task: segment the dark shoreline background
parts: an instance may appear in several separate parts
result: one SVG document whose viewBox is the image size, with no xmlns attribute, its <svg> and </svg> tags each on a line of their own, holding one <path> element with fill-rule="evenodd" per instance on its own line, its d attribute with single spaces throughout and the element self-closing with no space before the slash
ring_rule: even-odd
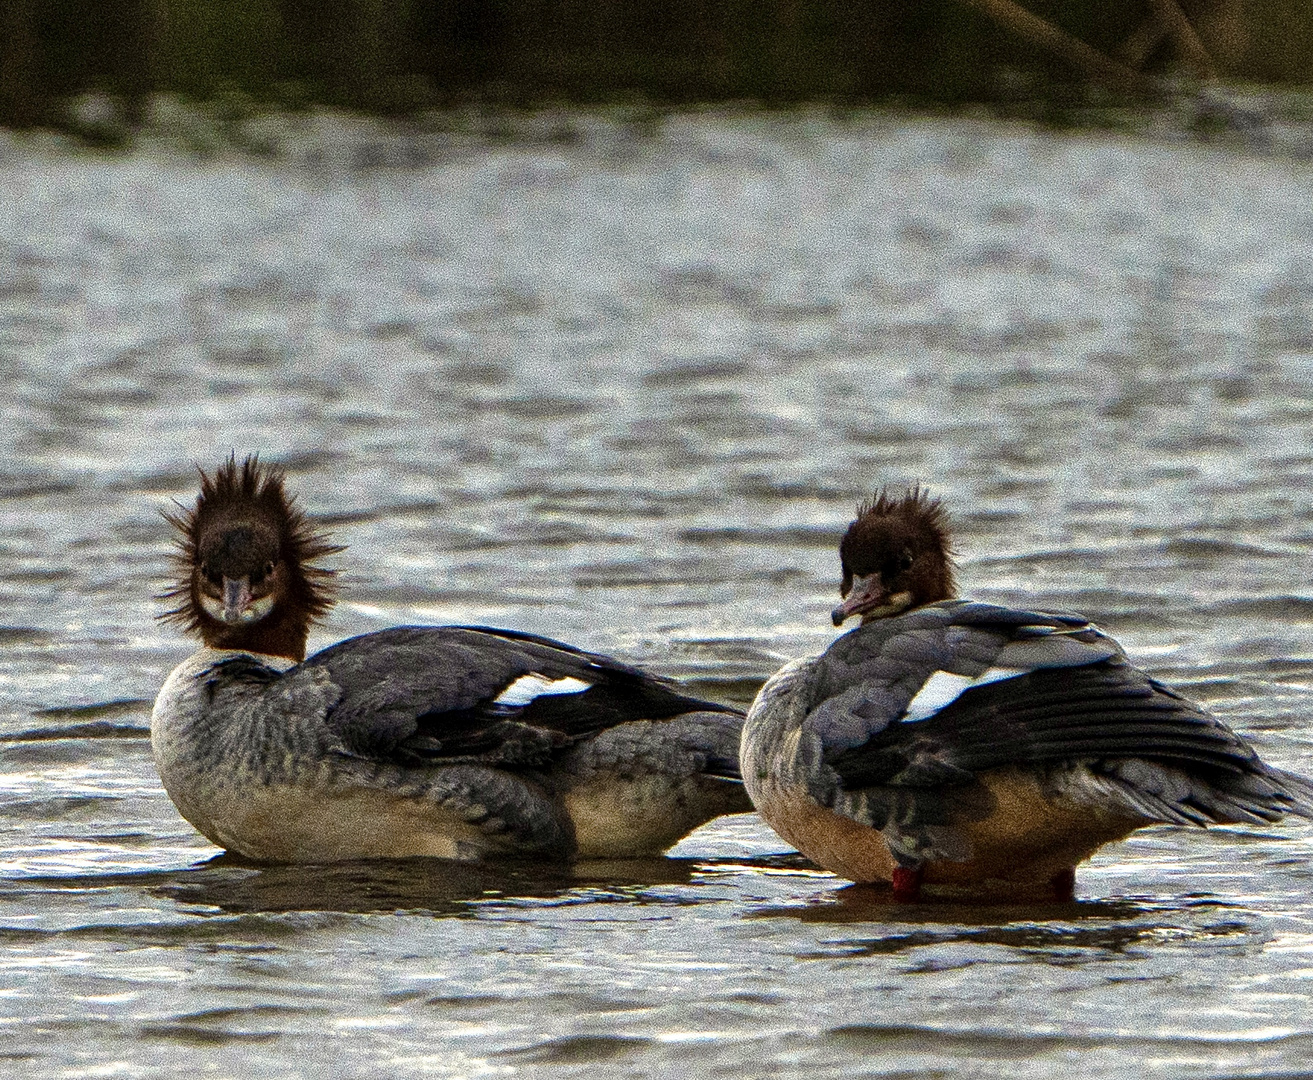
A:
<svg viewBox="0 0 1313 1080">
<path fill-rule="evenodd" d="M 1087 74 L 1003 28 L 968 0 L 650 0 L 0 0 L 0 125 L 69 127 L 70 100 L 87 92 L 120 98 L 128 123 L 141 118 L 152 94 L 174 93 L 205 101 L 234 91 L 282 109 L 317 104 L 393 114 L 470 101 L 509 105 L 646 100 L 658 104 L 749 100 L 780 106 L 803 101 L 936 103 L 999 102 L 1032 97 L 1082 100 L 1089 90 Z M 1226 81 L 1313 84 L 1313 6 L 1305 0 L 1183 0 L 1181 6 Z M 1024 8 L 1110 57 L 1154 73 L 1181 67 L 1180 49 L 1152 29 L 1150 0 L 1024 0 Z"/>
</svg>

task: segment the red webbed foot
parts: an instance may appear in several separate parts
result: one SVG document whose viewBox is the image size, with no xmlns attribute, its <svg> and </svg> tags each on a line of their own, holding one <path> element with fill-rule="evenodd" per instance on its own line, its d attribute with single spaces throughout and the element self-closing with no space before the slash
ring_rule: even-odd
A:
<svg viewBox="0 0 1313 1080">
<path fill-rule="evenodd" d="M 895 867 L 892 876 L 893 899 L 897 902 L 907 903 L 919 901 L 923 874 L 923 869 L 919 867 L 914 869 L 902 867 Z"/>
<path fill-rule="evenodd" d="M 1074 900 L 1075 878 L 1075 868 L 1068 868 L 1058 872 L 1052 876 L 1049 882 L 1053 899 L 1059 902 L 1069 902 Z"/>
</svg>

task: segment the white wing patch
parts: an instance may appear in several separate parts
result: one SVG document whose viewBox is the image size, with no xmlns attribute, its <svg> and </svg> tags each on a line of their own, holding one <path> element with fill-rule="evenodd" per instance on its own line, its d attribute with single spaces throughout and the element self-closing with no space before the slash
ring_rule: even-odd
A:
<svg viewBox="0 0 1313 1080">
<path fill-rule="evenodd" d="M 523 706 L 542 696 L 578 693 L 590 689 L 594 684 L 574 677 L 550 678 L 538 673 L 530 673 L 521 676 L 505 687 L 493 701 L 493 704 L 509 706 Z"/>
<path fill-rule="evenodd" d="M 961 675 L 939 670 L 932 673 L 909 703 L 901 718 L 902 722 L 913 722 L 927 719 L 949 705 L 969 689 L 1026 674 L 1031 669 L 1012 667 L 992 667 L 975 677 Z"/>
</svg>

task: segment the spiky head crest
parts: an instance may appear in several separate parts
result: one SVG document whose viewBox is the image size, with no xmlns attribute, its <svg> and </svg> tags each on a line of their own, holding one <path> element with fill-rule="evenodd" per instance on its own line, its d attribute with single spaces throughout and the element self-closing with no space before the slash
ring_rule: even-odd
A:
<svg viewBox="0 0 1313 1080">
<path fill-rule="evenodd" d="M 849 526 L 840 544 L 840 553 L 843 572 L 842 594 L 846 595 L 855 577 L 879 573 L 895 591 L 911 591 L 917 604 L 930 603 L 956 595 L 948 514 L 939 499 L 933 497 L 917 483 L 905 488 L 886 486 L 858 506 L 856 519 Z"/>
<path fill-rule="evenodd" d="M 336 596 L 335 571 L 315 565 L 315 560 L 344 550 L 308 522 L 285 489 L 285 475 L 279 468 L 262 464 L 254 454 L 238 464 L 234 454 L 211 475 L 200 468 L 201 490 L 194 506 L 163 514 L 177 532 L 173 583 L 158 598 L 174 605 L 157 617 L 201 636 L 208 644 L 229 647 L 247 647 L 233 642 L 236 631 L 215 620 L 199 601 L 201 575 L 259 575 L 261 564 L 277 563 L 285 570 L 282 592 L 270 617 L 255 625 L 266 639 L 273 631 L 295 640 L 299 635 L 301 655 L 310 624 L 321 620 L 331 608 Z"/>
</svg>

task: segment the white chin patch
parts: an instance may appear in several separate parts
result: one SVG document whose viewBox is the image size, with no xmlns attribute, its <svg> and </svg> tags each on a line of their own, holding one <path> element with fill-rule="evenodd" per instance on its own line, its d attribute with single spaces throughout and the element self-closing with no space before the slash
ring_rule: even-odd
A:
<svg viewBox="0 0 1313 1080">
<path fill-rule="evenodd" d="M 530 673 L 519 677 L 505 687 L 497 697 L 493 700 L 493 704 L 508 706 L 523 706 L 542 696 L 578 693 L 591 688 L 594 684 L 572 677 L 552 679 L 537 673 Z"/>
<path fill-rule="evenodd" d="M 915 722 L 929 718 L 949 705 L 969 689 L 1026 674 L 1031 669 L 1010 667 L 992 667 L 975 677 L 966 676 L 939 670 L 931 674 L 912 699 L 900 719 L 904 722 Z"/>
<path fill-rule="evenodd" d="M 275 597 L 271 594 L 252 601 L 235 620 L 226 617 L 224 603 L 220 600 L 203 594 L 200 598 L 201 605 L 205 612 L 218 622 L 230 624 L 243 624 L 255 622 L 268 616 L 275 602 Z"/>
</svg>

